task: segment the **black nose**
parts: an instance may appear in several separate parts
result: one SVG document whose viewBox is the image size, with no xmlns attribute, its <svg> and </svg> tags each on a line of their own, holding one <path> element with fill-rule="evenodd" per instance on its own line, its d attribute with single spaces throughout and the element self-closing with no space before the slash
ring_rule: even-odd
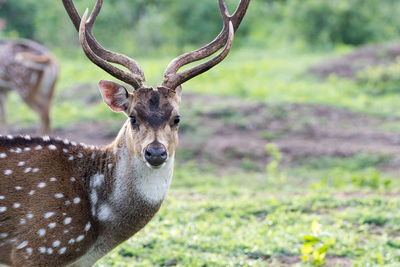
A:
<svg viewBox="0 0 400 267">
<path fill-rule="evenodd" d="M 167 152 L 165 148 L 160 146 L 149 146 L 145 151 L 145 158 L 149 164 L 150 163 L 153 166 L 159 166 L 165 162 L 167 158 Z"/>
</svg>

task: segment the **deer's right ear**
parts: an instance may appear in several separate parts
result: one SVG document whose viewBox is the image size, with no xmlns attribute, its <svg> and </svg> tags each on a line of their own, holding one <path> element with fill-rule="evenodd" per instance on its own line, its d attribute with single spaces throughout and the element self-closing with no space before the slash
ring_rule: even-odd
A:
<svg viewBox="0 0 400 267">
<path fill-rule="evenodd" d="M 129 107 L 129 97 L 130 95 L 126 88 L 119 84 L 114 82 L 110 81 L 101 80 L 98 85 L 103 99 L 104 101 L 113 111 L 118 112 L 126 112 Z"/>
</svg>

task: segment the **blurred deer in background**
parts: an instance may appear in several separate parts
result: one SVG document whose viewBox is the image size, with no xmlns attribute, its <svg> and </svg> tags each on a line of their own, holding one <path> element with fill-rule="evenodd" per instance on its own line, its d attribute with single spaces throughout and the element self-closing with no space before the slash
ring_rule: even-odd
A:
<svg viewBox="0 0 400 267">
<path fill-rule="evenodd" d="M 144 74 L 137 62 L 129 57 L 105 50 L 92 35 L 92 27 L 101 9 L 103 1 L 99 0 L 88 20 L 88 10 L 80 17 L 71 0 L 62 0 L 64 5 L 79 34 L 80 42 L 85 53 L 91 61 L 119 80 L 133 87 L 133 93 L 117 82 L 99 81 L 99 89 L 105 103 L 115 112 L 123 112 L 127 118 L 117 137 L 110 145 L 100 148 L 59 139 L 9 136 L 0 137 L 0 263 L 16 266 L 90 266 L 118 245 L 142 229 L 156 214 L 165 198 L 171 182 L 176 148 L 178 144 L 179 106 L 181 98 L 181 84 L 215 66 L 227 56 L 232 46 L 234 34 L 245 14 L 250 0 L 242 0 L 234 14 L 230 17 L 224 0 L 219 0 L 219 6 L 223 21 L 223 29 L 216 39 L 203 47 L 175 58 L 167 67 L 162 85 L 157 87 L 146 86 Z M 220 50 L 221 52 L 207 61 L 180 72 L 180 67 L 208 57 Z M 113 63 L 126 67 L 128 71 L 118 68 Z"/>
<path fill-rule="evenodd" d="M 51 130 L 50 127 L 50 120 L 49 116 L 51 101 L 53 96 L 55 84 L 58 77 L 58 65 L 56 60 L 49 50 L 37 43 L 29 40 L 0 40 L 0 122 L 4 132 L 8 131 L 5 108 L 7 95 L 11 90 L 15 90 L 30 108 L 31 108 L 39 114 L 41 121 L 40 133 L 44 134 L 49 134 Z"/>
</svg>

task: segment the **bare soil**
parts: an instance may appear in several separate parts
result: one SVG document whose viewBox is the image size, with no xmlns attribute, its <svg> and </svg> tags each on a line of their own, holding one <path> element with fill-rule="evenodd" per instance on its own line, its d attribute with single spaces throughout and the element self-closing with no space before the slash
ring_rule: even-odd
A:
<svg viewBox="0 0 400 267">
<path fill-rule="evenodd" d="M 384 125 L 400 123 L 400 119 L 370 116 L 343 109 L 319 105 L 295 104 L 268 105 L 255 102 L 246 102 L 236 98 L 224 98 L 187 94 L 183 98 L 182 117 L 182 122 L 180 130 L 180 147 L 176 158 L 181 161 L 194 160 L 205 165 L 212 163 L 226 169 L 239 167 L 256 170 L 263 170 L 270 159 L 265 149 L 266 143 L 276 143 L 283 154 L 283 163 L 290 166 L 304 159 L 324 156 L 337 157 L 350 157 L 356 154 L 361 153 L 380 155 L 387 158 L 384 168 L 391 170 L 400 166 L 400 133 L 387 131 Z M 110 133 L 107 125 L 101 122 L 96 123 L 80 123 L 64 129 L 55 130 L 54 135 L 84 143 L 102 145 L 110 143 L 117 133 Z M 12 132 L 21 134 L 35 132 L 30 129 L 20 129 Z"/>
<path fill-rule="evenodd" d="M 332 74 L 334 74 L 339 77 L 353 78 L 361 70 L 369 66 L 386 65 L 396 62 L 398 57 L 400 56 L 400 44 L 371 45 L 365 46 L 351 53 L 338 58 L 329 59 L 310 68 L 310 72 L 320 77 L 325 78 Z"/>
</svg>

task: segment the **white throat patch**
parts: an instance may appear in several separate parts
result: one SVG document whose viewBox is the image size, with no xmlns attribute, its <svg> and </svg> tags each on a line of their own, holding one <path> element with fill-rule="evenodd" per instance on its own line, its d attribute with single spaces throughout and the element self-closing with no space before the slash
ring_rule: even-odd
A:
<svg viewBox="0 0 400 267">
<path fill-rule="evenodd" d="M 116 165 L 115 184 L 112 200 L 115 204 L 123 204 L 127 198 L 131 198 L 133 194 L 138 194 L 147 202 L 151 204 L 158 204 L 164 199 L 169 188 L 173 173 L 174 157 L 170 157 L 165 164 L 165 165 L 158 169 L 149 168 L 144 161 L 137 157 L 132 160 L 129 160 L 129 156 L 126 147 L 122 147 L 120 153 L 118 161 Z"/>
<path fill-rule="evenodd" d="M 174 158 L 169 158 L 165 165 L 157 169 L 149 168 L 149 166 L 139 158 L 135 157 L 133 165 L 134 165 L 136 191 L 137 190 L 145 200 L 153 204 L 160 203 L 165 197 L 170 185 L 172 177 L 173 172 Z"/>
</svg>

